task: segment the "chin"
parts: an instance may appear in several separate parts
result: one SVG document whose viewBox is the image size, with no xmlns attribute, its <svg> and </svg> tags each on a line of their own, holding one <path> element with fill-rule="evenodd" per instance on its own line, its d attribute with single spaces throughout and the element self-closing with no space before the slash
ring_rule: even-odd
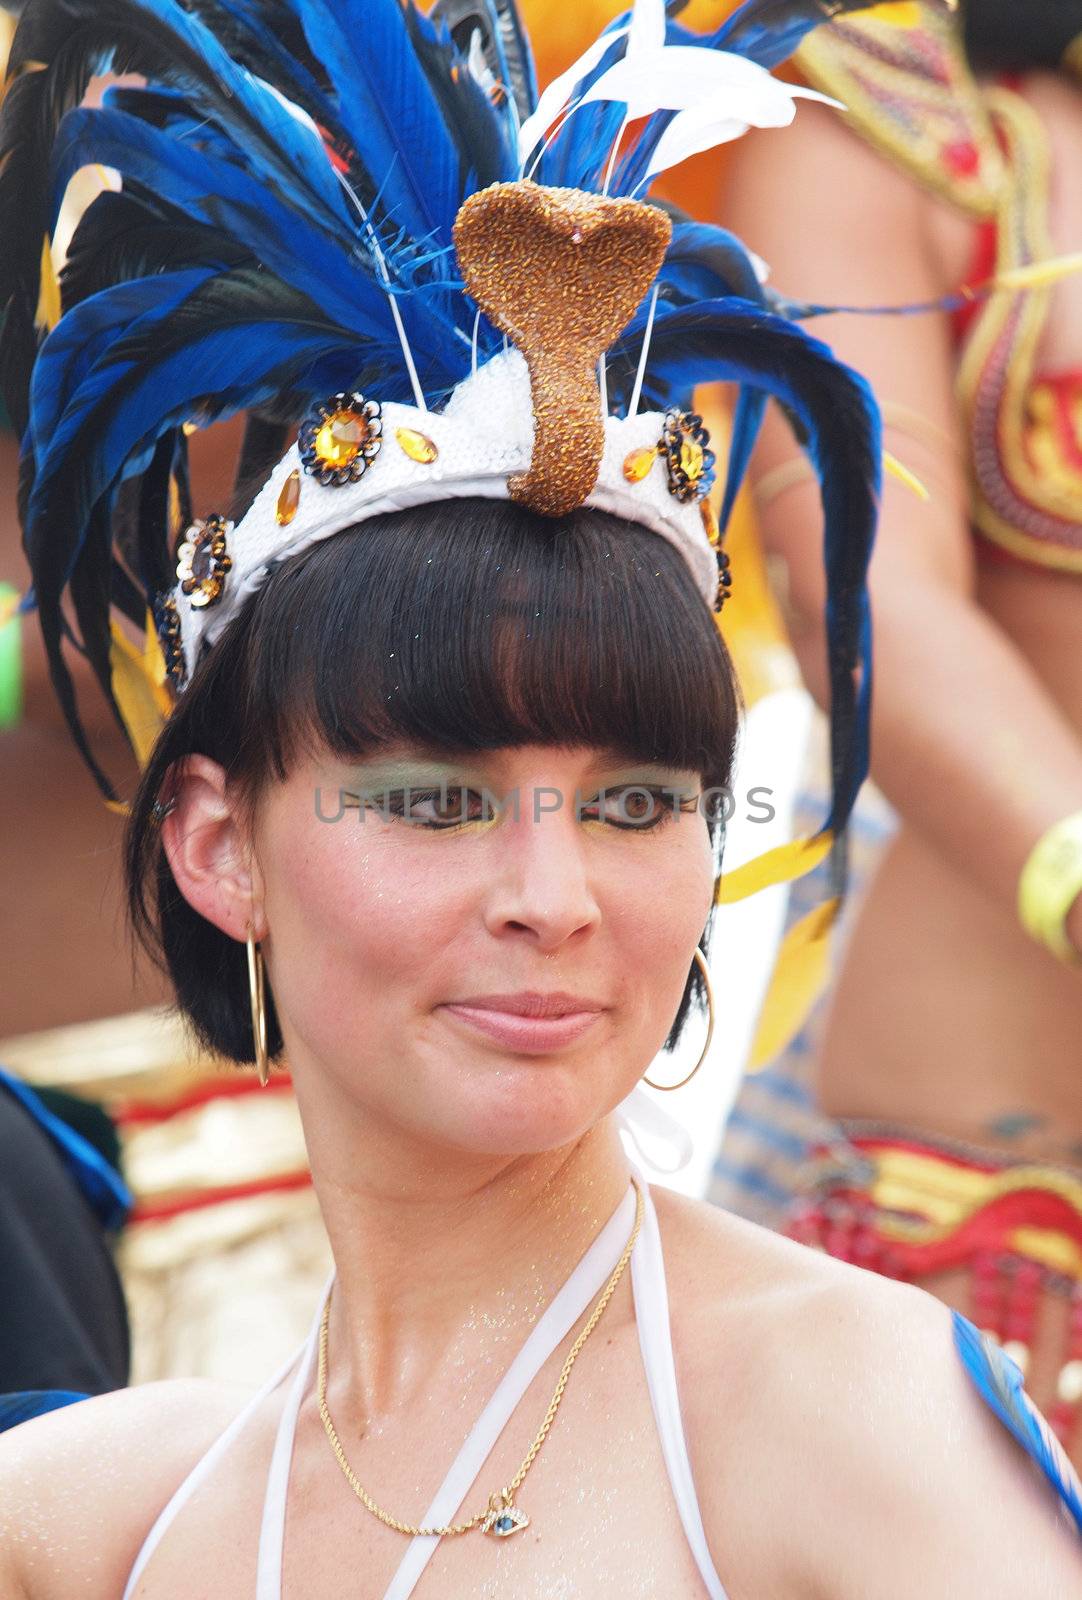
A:
<svg viewBox="0 0 1082 1600">
<path fill-rule="evenodd" d="M 483 1073 L 474 1061 L 472 1073 L 465 1062 L 443 1101 L 440 1135 L 449 1142 L 480 1154 L 532 1155 L 576 1144 L 608 1111 L 610 1099 L 614 1105 L 629 1091 L 617 1088 L 614 1095 L 601 1091 L 608 1078 L 595 1052 L 579 1052 L 576 1057 L 510 1057 L 486 1061 Z M 462 1091 L 465 1082 L 471 1083 L 468 1094 Z"/>
</svg>

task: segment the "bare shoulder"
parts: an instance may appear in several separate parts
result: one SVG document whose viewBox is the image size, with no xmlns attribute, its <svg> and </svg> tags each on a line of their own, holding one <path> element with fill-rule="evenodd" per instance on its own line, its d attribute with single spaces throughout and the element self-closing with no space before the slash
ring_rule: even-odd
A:
<svg viewBox="0 0 1082 1600">
<path fill-rule="evenodd" d="M 145 1384 L 80 1401 L 31 1420 L 0 1435 L 0 1591 L 7 1600 L 54 1600 L 78 1591 L 90 1599 L 117 1600 L 140 1545 L 158 1513 L 194 1463 L 242 1407 L 251 1392 L 235 1385 L 192 1379 Z"/>
<path fill-rule="evenodd" d="M 710 1547 L 735 1581 L 746 1573 L 750 1593 L 766 1554 L 776 1591 L 828 1596 L 835 1600 L 890 1600 L 918 1593 L 930 1600 L 971 1592 L 991 1600 L 1082 1600 L 1082 1544 L 1049 1485 L 980 1397 L 956 1352 L 951 1312 L 927 1293 L 831 1259 L 707 1204 L 667 1195 L 657 1208 L 666 1243 L 674 1343 L 693 1470 Z"/>
</svg>

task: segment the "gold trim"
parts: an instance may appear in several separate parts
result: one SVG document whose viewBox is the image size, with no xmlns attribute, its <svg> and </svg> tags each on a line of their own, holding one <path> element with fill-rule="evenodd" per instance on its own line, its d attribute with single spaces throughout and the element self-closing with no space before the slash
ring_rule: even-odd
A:
<svg viewBox="0 0 1082 1600">
<path fill-rule="evenodd" d="M 1004 359 L 1005 381 L 996 402 L 996 448 L 1002 471 L 1016 497 L 1043 514 L 1076 524 L 1082 511 L 1078 493 L 1044 471 L 1034 472 L 1024 447 L 1028 397 L 1033 387 L 1036 354 L 1047 318 L 1052 290 L 1039 286 L 1021 297 L 1007 291 L 990 297 L 972 325 L 959 366 L 956 387 L 972 439 L 975 429 L 978 392 L 997 345 L 1005 338 L 1012 340 L 1009 357 Z M 1007 142 L 1013 181 L 1003 191 L 997 217 L 997 273 L 1018 266 L 1021 255 L 1038 261 L 1054 254 L 1047 224 L 1052 158 L 1040 118 L 1022 98 L 1010 90 L 990 89 L 985 99 Z M 987 500 L 977 477 L 978 462 L 972 461 L 973 519 L 983 536 L 1028 561 L 1049 569 L 1082 573 L 1082 550 L 1038 539 L 1005 520 Z"/>
<path fill-rule="evenodd" d="M 966 60 L 958 18 L 921 5 L 919 28 L 903 30 L 871 17 L 840 19 L 807 35 L 794 60 L 814 87 L 842 101 L 847 107 L 846 119 L 872 146 L 932 191 L 979 219 L 992 216 L 1007 173 L 979 87 Z M 950 141 L 941 136 L 951 123 L 964 129 L 978 156 L 973 177 L 958 177 L 944 163 L 943 154 Z M 922 65 L 929 47 L 941 49 L 947 58 L 950 84 L 938 83 Z M 891 103 L 910 109 L 913 127 L 903 130 L 889 119 L 884 108 Z"/>
</svg>

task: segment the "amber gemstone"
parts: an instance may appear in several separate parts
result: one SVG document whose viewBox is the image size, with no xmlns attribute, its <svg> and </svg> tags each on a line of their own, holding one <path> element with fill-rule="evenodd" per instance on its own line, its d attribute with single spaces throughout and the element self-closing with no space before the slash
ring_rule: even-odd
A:
<svg viewBox="0 0 1082 1600">
<path fill-rule="evenodd" d="M 314 442 L 314 449 L 321 462 L 336 468 L 348 465 L 355 459 L 369 438 L 370 428 L 366 418 L 351 410 L 340 410 L 333 413 L 317 431 Z"/>
<path fill-rule="evenodd" d="M 681 443 L 679 456 L 680 466 L 685 475 L 690 482 L 696 482 L 701 476 L 704 469 L 704 454 L 702 446 L 692 438 L 685 438 Z"/>
<path fill-rule="evenodd" d="M 703 499 L 700 503 L 700 511 L 703 525 L 709 541 L 712 546 L 717 546 L 720 538 L 720 531 L 717 517 L 712 504 L 709 499 Z"/>
<path fill-rule="evenodd" d="M 422 464 L 428 464 L 436 460 L 439 454 L 437 445 L 428 437 L 419 431 L 404 427 L 398 427 L 395 432 L 396 439 L 403 452 L 409 459 Z"/>
<path fill-rule="evenodd" d="M 641 481 L 648 475 L 657 455 L 657 447 L 635 449 L 627 455 L 623 464 L 623 473 L 626 480 L 633 483 Z"/>
<path fill-rule="evenodd" d="M 292 522 L 298 510 L 301 492 L 300 475 L 299 469 L 293 469 L 286 479 L 278 499 L 276 509 L 276 520 L 279 525 L 285 526 Z"/>
</svg>

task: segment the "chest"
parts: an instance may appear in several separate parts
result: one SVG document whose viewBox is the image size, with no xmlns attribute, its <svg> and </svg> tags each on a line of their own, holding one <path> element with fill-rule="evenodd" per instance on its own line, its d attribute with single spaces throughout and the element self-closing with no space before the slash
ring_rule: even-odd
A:
<svg viewBox="0 0 1082 1600">
<path fill-rule="evenodd" d="M 709 1593 L 690 1547 L 665 1461 L 633 1327 L 580 1357 L 548 1433 L 514 1499 L 531 1520 L 527 1527 L 503 1541 L 474 1530 L 441 1539 L 410 1592 L 411 1600 L 480 1600 L 485 1597 L 603 1600 L 705 1600 Z M 359 1500 L 337 1464 L 310 1395 L 301 1410 L 288 1489 L 282 1561 L 281 1600 L 339 1600 L 347 1590 L 380 1600 L 410 1547 L 410 1536 L 383 1525 Z M 234 1445 L 175 1518 L 142 1577 L 134 1600 L 257 1600 L 257 1553 L 276 1417 L 270 1410 Z M 363 1439 L 343 1438 L 351 1465 L 372 1500 L 403 1522 L 420 1524 L 486 1397 L 474 1397 L 468 1406 L 434 1404 L 407 1424 L 373 1431 Z M 531 1384 L 450 1520 L 460 1523 L 486 1507 L 490 1493 L 514 1479 L 544 1420 L 559 1369 L 546 1366 Z"/>
</svg>

